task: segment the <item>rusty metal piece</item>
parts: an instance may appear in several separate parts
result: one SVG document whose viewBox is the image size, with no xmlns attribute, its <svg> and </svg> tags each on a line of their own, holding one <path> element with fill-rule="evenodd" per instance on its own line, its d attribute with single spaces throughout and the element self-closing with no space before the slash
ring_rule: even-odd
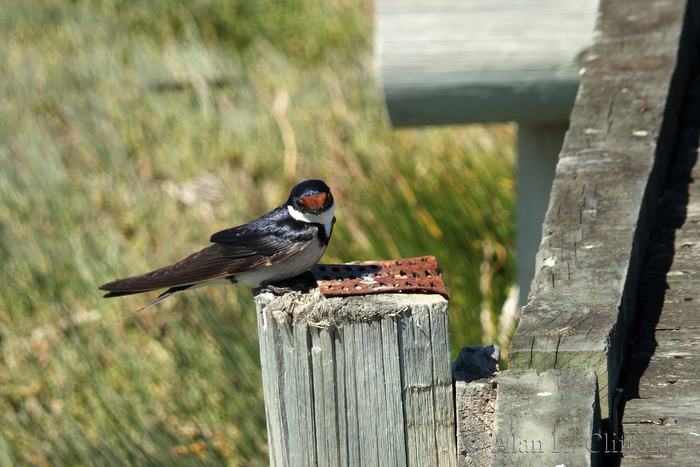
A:
<svg viewBox="0 0 700 467">
<path fill-rule="evenodd" d="M 441 270 L 434 256 L 419 257 L 386 261 L 344 264 L 319 264 L 310 269 L 323 295 L 328 296 L 337 296 L 360 295 L 382 293 L 436 293 L 449 298 L 444 286 Z"/>
</svg>

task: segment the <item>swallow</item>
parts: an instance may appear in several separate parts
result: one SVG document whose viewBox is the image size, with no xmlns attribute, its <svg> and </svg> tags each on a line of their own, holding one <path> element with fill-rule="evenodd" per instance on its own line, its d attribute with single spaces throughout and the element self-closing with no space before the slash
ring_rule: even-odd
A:
<svg viewBox="0 0 700 467">
<path fill-rule="evenodd" d="M 327 184 L 321 180 L 313 179 L 304 181 L 294 186 L 286 202 L 264 215 L 246 224 L 221 231 L 212 235 L 210 240 L 213 244 L 175 263 L 147 273 L 113 281 L 100 286 L 99 290 L 108 291 L 104 298 L 143 293 L 168 288 L 153 301 L 132 315 L 152 306 L 167 298 L 185 290 L 220 283 L 232 283 L 254 288 L 294 277 L 306 271 L 319 261 L 327 249 L 336 219 L 334 199 Z"/>
</svg>

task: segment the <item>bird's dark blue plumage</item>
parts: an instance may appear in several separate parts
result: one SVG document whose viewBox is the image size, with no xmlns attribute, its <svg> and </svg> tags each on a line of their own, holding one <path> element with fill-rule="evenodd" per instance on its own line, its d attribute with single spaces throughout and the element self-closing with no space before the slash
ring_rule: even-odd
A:
<svg viewBox="0 0 700 467">
<path fill-rule="evenodd" d="M 175 263 L 147 273 L 114 281 L 103 285 L 99 288 L 108 292 L 105 297 L 121 296 L 169 288 L 144 309 L 182 290 L 215 282 L 231 282 L 251 286 L 291 278 L 303 272 L 318 262 L 328 246 L 333 227 L 335 206 L 333 197 L 328 186 L 322 180 L 307 180 L 295 186 L 286 202 L 268 213 L 246 224 L 217 232 L 209 238 L 213 244 Z"/>
</svg>

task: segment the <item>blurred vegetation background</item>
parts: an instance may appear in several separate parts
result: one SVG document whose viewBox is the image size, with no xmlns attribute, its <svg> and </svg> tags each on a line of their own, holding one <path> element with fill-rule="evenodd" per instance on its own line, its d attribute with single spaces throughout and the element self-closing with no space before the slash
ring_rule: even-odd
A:
<svg viewBox="0 0 700 467">
<path fill-rule="evenodd" d="M 372 3 L 368 0 L 4 0 L 0 5 L 0 317 L 0 465 L 264 465 L 267 461 L 265 421 L 254 307 L 250 290 L 220 286 L 182 294 L 119 324 L 110 323 L 149 302 L 145 295 L 103 301 L 97 286 L 113 279 L 141 273 L 179 259 L 207 245 L 210 233 L 248 221 L 284 202 L 292 185 L 305 178 L 324 178 L 332 188 L 338 204 L 338 223 L 324 263 L 436 255 L 450 292 L 453 354 L 463 346 L 493 341 L 498 316 L 514 278 L 514 127 L 506 125 L 400 130 L 390 128 L 372 67 Z"/>
</svg>

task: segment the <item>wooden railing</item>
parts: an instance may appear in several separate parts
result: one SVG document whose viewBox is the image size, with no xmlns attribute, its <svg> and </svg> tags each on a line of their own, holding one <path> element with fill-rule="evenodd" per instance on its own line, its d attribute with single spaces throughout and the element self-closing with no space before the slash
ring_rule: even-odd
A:
<svg viewBox="0 0 700 467">
<path fill-rule="evenodd" d="M 630 336 L 635 325 L 640 271 L 649 244 L 649 236 L 678 135 L 679 117 L 694 68 L 698 67 L 699 8 L 684 0 L 602 0 L 595 41 L 582 61 L 581 83 L 558 162 L 537 259 L 534 284 L 509 351 L 509 370 L 497 372 L 497 349 L 466 348 L 450 372 L 448 302 L 439 295 L 396 294 L 327 298 L 321 295 L 313 282 L 299 285 L 293 292 L 280 296 L 260 291 L 256 295 L 271 463 L 276 466 L 377 465 L 419 466 L 436 465 L 594 465 L 613 461 L 609 442 L 617 442 L 618 407 Z"/>
</svg>

